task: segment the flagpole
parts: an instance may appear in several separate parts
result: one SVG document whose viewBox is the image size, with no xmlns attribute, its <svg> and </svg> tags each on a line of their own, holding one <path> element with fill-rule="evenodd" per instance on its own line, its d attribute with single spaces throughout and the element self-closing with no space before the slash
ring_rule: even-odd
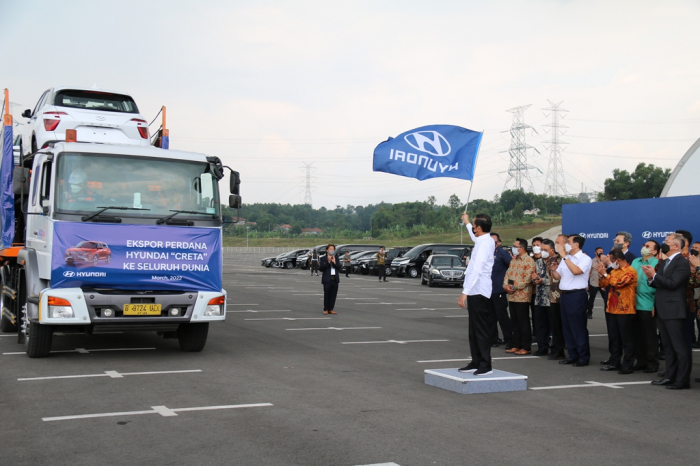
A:
<svg viewBox="0 0 700 466">
<path fill-rule="evenodd" d="M 465 206 L 464 213 L 467 213 L 467 209 L 469 204 L 472 189 L 473 185 L 476 168 L 476 166 L 478 162 L 478 157 L 480 152 L 482 140 L 483 140 L 483 135 L 485 131 L 486 130 L 482 130 L 482 136 L 480 140 L 479 145 L 475 159 L 474 166 L 474 173 L 472 173 L 472 180 L 470 180 L 470 187 L 469 189 L 467 201 Z"/>
</svg>

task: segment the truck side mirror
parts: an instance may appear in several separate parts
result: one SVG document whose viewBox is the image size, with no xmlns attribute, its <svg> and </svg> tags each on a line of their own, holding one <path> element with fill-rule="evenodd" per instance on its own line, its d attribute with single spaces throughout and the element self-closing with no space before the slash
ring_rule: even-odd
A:
<svg viewBox="0 0 700 466">
<path fill-rule="evenodd" d="M 42 199 L 40 202 L 40 204 L 42 208 L 43 213 L 46 215 L 48 215 L 50 211 L 50 200 L 48 199 Z"/>
<path fill-rule="evenodd" d="M 234 195 L 236 195 L 240 197 L 240 182 L 241 184 L 240 176 L 239 172 L 238 172 L 231 170 L 230 173 L 230 193 Z"/>
<path fill-rule="evenodd" d="M 229 197 L 229 207 L 233 209 L 240 209 L 242 205 L 242 200 L 240 195 L 235 194 L 231 194 Z"/>
<path fill-rule="evenodd" d="M 22 117 L 27 118 L 31 118 L 31 111 L 30 109 L 26 109 L 21 115 Z"/>
</svg>

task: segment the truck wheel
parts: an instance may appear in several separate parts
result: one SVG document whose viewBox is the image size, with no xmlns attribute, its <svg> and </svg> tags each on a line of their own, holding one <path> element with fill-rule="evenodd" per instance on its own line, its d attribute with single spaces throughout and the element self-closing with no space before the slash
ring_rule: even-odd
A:
<svg viewBox="0 0 700 466">
<path fill-rule="evenodd" d="M 22 312 L 22 331 L 24 334 L 25 353 L 31 358 L 43 358 L 49 355 L 52 343 L 53 328 L 48 325 L 42 325 L 36 322 L 28 321 L 26 303 Z"/>
<path fill-rule="evenodd" d="M 206 343 L 208 333 L 209 323 L 191 323 L 180 325 L 177 331 L 178 340 L 181 350 L 188 352 L 198 352 L 202 351 Z"/>
<path fill-rule="evenodd" d="M 412 278 L 417 278 L 419 274 L 418 270 L 414 267 L 412 267 L 407 271 L 408 275 Z"/>
<path fill-rule="evenodd" d="M 13 333 L 17 332 L 17 325 L 12 323 L 9 318 L 3 315 L 0 321 L 0 331 L 9 333 Z M 4 308 L 4 295 L 0 290 L 0 313 L 2 312 L 2 308 Z"/>
<path fill-rule="evenodd" d="M 288 269 L 292 269 L 294 268 L 294 264 L 292 262 L 288 262 L 285 264 L 285 268 Z"/>
</svg>

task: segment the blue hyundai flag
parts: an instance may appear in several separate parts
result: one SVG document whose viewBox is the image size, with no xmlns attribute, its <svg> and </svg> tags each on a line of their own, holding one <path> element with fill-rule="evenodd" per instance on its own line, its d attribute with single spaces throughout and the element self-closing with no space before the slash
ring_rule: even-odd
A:
<svg viewBox="0 0 700 466">
<path fill-rule="evenodd" d="M 13 145 L 13 133 L 12 120 L 10 115 L 4 115 L 2 142 L 2 151 L 0 163 L 0 221 L 2 225 L 2 237 L 0 249 L 11 248 L 15 230 L 14 205 L 13 182 L 13 166 L 14 162 Z"/>
<path fill-rule="evenodd" d="M 428 125 L 405 132 L 378 145 L 374 151 L 373 170 L 424 180 L 429 178 L 446 177 L 473 180 L 477 156 L 483 133 L 452 125 Z"/>
</svg>

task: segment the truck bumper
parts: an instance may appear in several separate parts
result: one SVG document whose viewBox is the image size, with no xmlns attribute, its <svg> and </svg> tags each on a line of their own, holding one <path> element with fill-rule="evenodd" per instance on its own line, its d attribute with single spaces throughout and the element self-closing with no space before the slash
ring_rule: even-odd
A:
<svg viewBox="0 0 700 466">
<path fill-rule="evenodd" d="M 54 289 L 48 288 L 41 291 L 39 303 L 39 320 L 40 324 L 61 325 L 80 325 L 138 327 L 158 329 L 191 322 L 208 322 L 225 320 L 226 310 L 226 291 L 214 292 L 209 291 L 173 292 L 132 292 L 116 290 L 83 290 L 79 288 L 66 288 Z M 123 316 L 123 305 L 132 303 L 161 304 L 161 315 Z M 49 297 L 60 298 L 69 302 L 72 313 L 68 312 L 68 317 L 59 317 L 51 313 L 48 302 Z M 219 305 L 218 313 L 209 303 L 212 299 L 224 297 L 224 304 Z M 111 316 L 106 316 L 107 310 L 111 310 Z"/>
</svg>

